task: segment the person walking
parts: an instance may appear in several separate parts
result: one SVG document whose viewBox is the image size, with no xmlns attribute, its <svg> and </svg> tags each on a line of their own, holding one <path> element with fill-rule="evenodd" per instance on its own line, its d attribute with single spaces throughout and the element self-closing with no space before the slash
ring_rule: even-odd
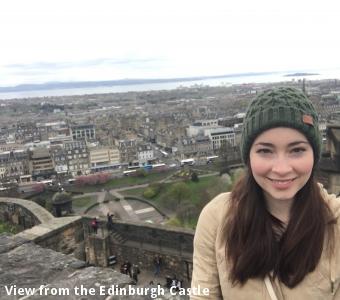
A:
<svg viewBox="0 0 340 300">
<path fill-rule="evenodd" d="M 92 230 L 94 234 L 97 234 L 98 226 L 98 221 L 96 217 L 94 217 L 91 221 L 90 225 L 91 225 Z"/>
<path fill-rule="evenodd" d="M 140 269 L 138 265 L 137 264 L 133 264 L 132 267 L 131 271 L 132 277 L 132 279 L 136 282 L 134 283 L 138 283 L 138 276 L 140 273 Z"/>
<path fill-rule="evenodd" d="M 113 228 L 113 214 L 110 214 L 108 211 L 107 216 L 107 227 L 108 231 L 111 231 Z"/>
<path fill-rule="evenodd" d="M 162 261 L 160 255 L 156 255 L 154 258 L 155 273 L 154 271 L 155 276 L 158 276 L 160 274 Z"/>
</svg>

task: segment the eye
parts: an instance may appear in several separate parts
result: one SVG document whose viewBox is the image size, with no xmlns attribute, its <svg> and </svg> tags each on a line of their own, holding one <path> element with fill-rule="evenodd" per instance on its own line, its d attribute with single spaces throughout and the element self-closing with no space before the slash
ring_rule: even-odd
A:
<svg viewBox="0 0 340 300">
<path fill-rule="evenodd" d="M 305 148 L 301 147 L 296 147 L 298 148 L 294 148 L 290 151 L 295 154 L 299 154 L 304 152 L 307 150 Z"/>
<path fill-rule="evenodd" d="M 272 153 L 271 149 L 266 148 L 262 148 L 260 149 L 259 149 L 255 152 L 258 153 L 263 154 L 267 154 Z"/>
</svg>

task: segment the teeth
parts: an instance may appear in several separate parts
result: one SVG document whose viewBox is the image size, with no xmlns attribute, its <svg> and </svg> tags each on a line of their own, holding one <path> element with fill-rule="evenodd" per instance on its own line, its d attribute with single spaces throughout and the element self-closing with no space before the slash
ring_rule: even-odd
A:
<svg viewBox="0 0 340 300">
<path fill-rule="evenodd" d="M 269 179 L 275 183 L 282 184 L 292 181 L 292 179 L 288 180 L 277 180 Z"/>
<path fill-rule="evenodd" d="M 291 181 L 272 181 L 275 183 L 280 184 L 284 184 L 289 182 Z"/>
</svg>

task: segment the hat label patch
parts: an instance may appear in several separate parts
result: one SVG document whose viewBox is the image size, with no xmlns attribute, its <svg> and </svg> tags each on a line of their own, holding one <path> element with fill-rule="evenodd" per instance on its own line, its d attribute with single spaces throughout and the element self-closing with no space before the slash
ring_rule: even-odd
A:
<svg viewBox="0 0 340 300">
<path fill-rule="evenodd" d="M 313 120 L 312 116 L 308 115 L 303 115 L 302 118 L 303 123 L 310 125 L 314 126 L 313 125 Z"/>
</svg>

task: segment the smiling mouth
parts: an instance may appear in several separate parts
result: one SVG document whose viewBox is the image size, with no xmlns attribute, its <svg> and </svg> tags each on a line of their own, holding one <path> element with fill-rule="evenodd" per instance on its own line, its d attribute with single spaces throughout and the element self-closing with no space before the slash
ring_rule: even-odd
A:
<svg viewBox="0 0 340 300">
<path fill-rule="evenodd" d="M 276 179 L 266 178 L 268 179 L 274 183 L 279 184 L 286 184 L 295 180 L 296 178 L 282 180 L 280 179 Z"/>
</svg>

